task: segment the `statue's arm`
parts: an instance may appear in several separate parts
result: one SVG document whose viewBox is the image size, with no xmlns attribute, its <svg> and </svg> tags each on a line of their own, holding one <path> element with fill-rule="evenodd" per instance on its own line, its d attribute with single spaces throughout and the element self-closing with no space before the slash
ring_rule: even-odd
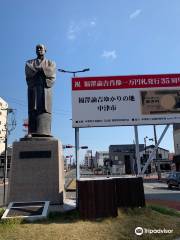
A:
<svg viewBox="0 0 180 240">
<path fill-rule="evenodd" d="M 48 60 L 42 65 L 44 73 L 47 78 L 50 78 L 55 79 L 56 75 L 56 66 L 55 62 Z"/>
<path fill-rule="evenodd" d="M 30 78 L 34 77 L 37 72 L 37 71 L 34 66 L 33 64 L 33 60 L 29 60 L 26 62 L 25 69 L 26 78 Z"/>
<path fill-rule="evenodd" d="M 48 60 L 47 60 L 43 66 L 43 70 L 46 77 L 46 85 L 48 88 L 52 87 L 53 84 L 55 80 L 56 74 L 56 66 L 55 62 Z"/>
</svg>

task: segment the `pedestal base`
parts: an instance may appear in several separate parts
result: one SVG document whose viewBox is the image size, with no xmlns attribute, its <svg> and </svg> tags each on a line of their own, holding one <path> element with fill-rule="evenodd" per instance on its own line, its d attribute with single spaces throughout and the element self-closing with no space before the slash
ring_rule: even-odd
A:
<svg viewBox="0 0 180 240">
<path fill-rule="evenodd" d="M 8 199 L 8 203 L 13 201 L 17 202 L 19 201 L 23 202 L 36 201 L 49 201 L 54 204 L 63 204 L 64 178 L 64 164 L 62 150 L 62 146 L 57 139 L 51 139 L 44 141 L 24 141 L 14 142 L 13 147 L 12 159 L 10 173 L 9 188 Z"/>
</svg>

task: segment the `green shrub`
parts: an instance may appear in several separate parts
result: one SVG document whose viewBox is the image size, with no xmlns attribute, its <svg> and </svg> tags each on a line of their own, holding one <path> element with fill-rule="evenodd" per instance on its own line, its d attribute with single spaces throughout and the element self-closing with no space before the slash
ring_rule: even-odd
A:
<svg viewBox="0 0 180 240">
<path fill-rule="evenodd" d="M 149 208 L 160 213 L 167 215 L 180 217 L 180 212 L 176 211 L 176 210 L 164 207 L 163 207 L 156 205 L 149 205 L 148 208 Z"/>
</svg>

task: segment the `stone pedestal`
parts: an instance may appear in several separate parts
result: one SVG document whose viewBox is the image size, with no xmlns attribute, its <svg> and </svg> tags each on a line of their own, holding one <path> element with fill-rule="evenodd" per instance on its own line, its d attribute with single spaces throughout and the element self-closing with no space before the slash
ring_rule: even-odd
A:
<svg viewBox="0 0 180 240">
<path fill-rule="evenodd" d="M 21 201 L 25 202 L 30 201 L 49 201 L 54 204 L 63 204 L 64 178 L 64 163 L 63 156 L 62 147 L 61 143 L 57 140 L 53 138 L 42 140 L 32 139 L 28 141 L 22 141 L 14 142 L 13 147 L 12 159 L 10 173 L 9 186 L 8 199 L 8 203 L 14 201 L 18 202 Z"/>
</svg>

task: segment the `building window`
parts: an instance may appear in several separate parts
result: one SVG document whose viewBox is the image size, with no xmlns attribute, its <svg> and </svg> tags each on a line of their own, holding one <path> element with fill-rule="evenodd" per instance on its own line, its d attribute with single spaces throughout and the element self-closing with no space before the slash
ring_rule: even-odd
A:
<svg viewBox="0 0 180 240">
<path fill-rule="evenodd" d="M 116 154 L 115 159 L 116 160 L 118 160 L 118 156 Z"/>
</svg>

